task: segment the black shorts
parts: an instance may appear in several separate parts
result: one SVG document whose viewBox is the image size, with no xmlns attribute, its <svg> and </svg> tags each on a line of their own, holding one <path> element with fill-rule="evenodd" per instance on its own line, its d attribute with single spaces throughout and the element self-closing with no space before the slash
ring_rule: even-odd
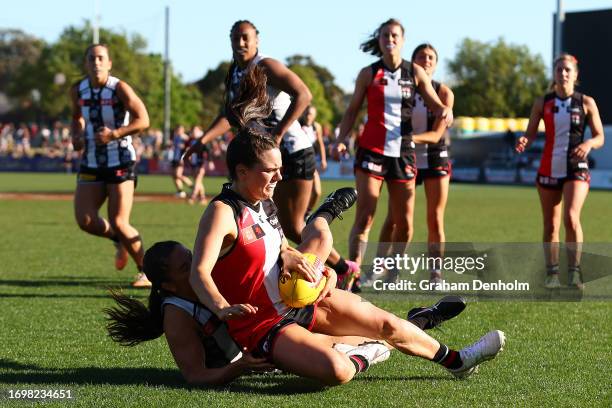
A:
<svg viewBox="0 0 612 408">
<path fill-rule="evenodd" d="M 294 308 L 287 312 L 280 321 L 271 328 L 268 332 L 260 341 L 257 346 L 253 351 L 253 355 L 259 357 L 265 357 L 271 360 L 274 344 L 277 336 L 284 328 L 291 324 L 297 324 L 311 331 L 313 324 L 314 326 L 317 305 L 310 305 L 302 308 Z"/>
<path fill-rule="evenodd" d="M 92 183 L 119 184 L 130 180 L 134 181 L 136 186 L 137 182 L 136 165 L 135 163 L 126 167 L 104 168 L 90 168 L 83 166 L 80 167 L 77 177 L 77 183 L 81 184 Z"/>
<path fill-rule="evenodd" d="M 283 180 L 284 181 L 299 179 L 304 180 L 312 180 L 316 167 L 316 163 L 314 149 L 311 147 L 298 151 L 290 155 L 285 148 L 281 147 L 282 161 L 283 166 L 281 172 Z"/>
<path fill-rule="evenodd" d="M 544 188 L 549 189 L 558 190 L 562 190 L 565 182 L 570 181 L 580 181 L 590 183 L 590 174 L 589 170 L 579 170 L 572 173 L 569 173 L 567 177 L 559 178 L 555 178 L 542 175 L 539 172 L 536 178 L 536 184 Z"/>
<path fill-rule="evenodd" d="M 178 160 L 172 160 L 171 163 L 172 168 L 176 168 L 183 165 L 182 161 L 180 159 Z"/>
<path fill-rule="evenodd" d="M 400 157 L 389 157 L 360 147 L 357 151 L 354 166 L 354 170 L 362 171 L 377 179 L 396 182 L 409 182 L 415 179 L 417 172 L 414 163 L 415 163 L 414 150 L 403 150 Z"/>
<path fill-rule="evenodd" d="M 430 168 L 418 169 L 416 181 L 417 184 L 422 184 L 425 179 L 436 178 L 441 178 L 445 177 L 450 176 L 452 172 L 450 163 L 446 163 L 445 165 L 440 167 Z"/>
</svg>

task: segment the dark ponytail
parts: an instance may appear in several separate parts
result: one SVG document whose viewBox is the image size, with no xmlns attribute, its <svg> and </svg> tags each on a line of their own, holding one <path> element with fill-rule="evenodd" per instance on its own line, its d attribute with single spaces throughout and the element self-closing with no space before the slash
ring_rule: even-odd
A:
<svg viewBox="0 0 612 408">
<path fill-rule="evenodd" d="M 226 155 L 226 164 L 229 171 L 229 180 L 237 180 L 236 168 L 240 163 L 250 168 L 258 162 L 261 155 L 265 151 L 277 148 L 276 142 L 267 130 L 263 120 L 269 116 L 272 110 L 267 91 L 267 77 L 263 69 L 256 65 L 249 67 L 241 80 L 238 93 L 232 101 L 226 100 L 226 114 L 230 123 L 238 129 L 236 136 L 229 144 Z"/>
<path fill-rule="evenodd" d="M 116 290 L 110 290 L 110 294 L 117 304 L 115 307 L 103 309 L 108 321 L 107 331 L 112 340 L 126 346 L 134 346 L 144 341 L 152 340 L 159 337 L 163 334 L 163 319 L 161 305 L 166 294 L 160 284 L 166 280 L 169 266 L 169 257 L 172 251 L 181 244 L 175 241 L 165 241 L 156 243 L 145 252 L 143 270 L 152 284 L 151 290 L 148 301 L 148 307 L 141 302 L 125 295 L 121 292 Z"/>
<path fill-rule="evenodd" d="M 272 110 L 271 104 L 267 92 L 267 76 L 264 71 L 260 66 L 253 64 L 247 68 L 240 82 L 237 93 L 230 101 L 229 90 L 230 88 L 226 86 L 225 110 L 226 116 L 231 125 L 237 128 L 241 128 L 245 127 L 251 122 L 255 123 L 262 127 L 262 121 L 270 115 Z"/>
<path fill-rule="evenodd" d="M 383 56 L 379 46 L 379 39 L 380 33 L 383 28 L 388 25 L 398 25 L 401 29 L 403 35 L 405 31 L 403 26 L 398 19 L 391 18 L 379 25 L 379 27 L 370 35 L 369 39 L 364 42 L 360 45 L 360 49 L 364 52 L 379 57 Z"/>
</svg>

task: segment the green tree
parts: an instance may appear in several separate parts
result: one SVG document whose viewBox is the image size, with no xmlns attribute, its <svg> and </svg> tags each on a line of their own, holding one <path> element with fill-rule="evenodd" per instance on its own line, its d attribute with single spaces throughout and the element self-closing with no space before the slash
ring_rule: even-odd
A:
<svg viewBox="0 0 612 408">
<path fill-rule="evenodd" d="M 26 66 L 34 64 L 37 62 L 45 45 L 43 40 L 37 38 L 29 35 L 20 30 L 10 29 L 0 29 L 0 91 L 6 92 L 10 83 L 14 81 L 15 75 Z"/>
<path fill-rule="evenodd" d="M 300 73 L 306 76 L 302 79 L 314 94 L 313 87 L 317 88 L 321 85 L 323 93 L 318 99 L 313 98 L 313 103 L 317 108 L 319 112 L 318 119 L 320 123 L 331 125 L 339 122 L 344 112 L 345 106 L 345 95 L 341 88 L 335 83 L 335 79 L 328 69 L 315 63 L 311 56 L 297 55 L 287 57 L 287 65 L 301 77 Z M 305 67 L 317 77 L 315 82 L 311 74 L 306 74 L 304 70 L 295 68 L 298 67 Z"/>
<path fill-rule="evenodd" d="M 319 80 L 314 69 L 312 67 L 305 65 L 293 65 L 289 68 L 299 76 L 309 89 L 312 95 L 312 100 L 311 104 L 317 108 L 317 121 L 326 124 L 332 123 L 334 119 L 334 112 L 332 107 L 325 94 L 325 90 L 322 84 Z"/>
<path fill-rule="evenodd" d="M 36 64 L 40 57 L 45 45 L 44 41 L 25 33 L 21 30 L 9 29 L 0 29 L 0 93 L 8 95 L 12 95 L 14 88 L 21 85 L 20 76 L 20 72 L 30 70 L 32 66 Z M 10 113 L 13 118 L 33 119 L 37 117 L 39 113 L 39 98 L 40 94 L 38 89 L 31 87 L 26 89 L 19 98 L 12 98 L 6 106 L 2 106 L 2 114 Z"/>
<path fill-rule="evenodd" d="M 19 97 L 27 94 L 32 89 L 38 89 L 41 95 L 40 106 L 45 115 L 51 118 L 68 119 L 71 111 L 69 96 L 69 88 L 85 75 L 83 66 L 85 49 L 91 44 L 91 25 L 86 21 L 83 27 L 67 27 L 56 43 L 45 46 L 36 64 L 29 66 L 19 72 L 19 86 L 11 90 L 12 95 Z M 149 113 L 152 127 L 162 127 L 163 119 L 163 60 L 159 54 L 150 54 L 146 52 L 146 41 L 138 34 L 129 35 L 104 29 L 100 29 L 100 42 L 108 45 L 113 63 L 112 74 L 129 83 L 143 100 Z M 171 82 L 172 102 L 171 121 L 173 125 L 180 123 L 188 126 L 196 124 L 202 108 L 200 95 L 190 87 L 183 84 L 180 78 L 173 75 Z"/>
<path fill-rule="evenodd" d="M 452 86 L 455 96 L 455 115 L 503 117 L 509 117 L 528 116 L 534 100 L 545 91 L 547 84 L 546 70 L 541 56 L 531 54 L 526 46 L 508 44 L 501 38 L 495 43 L 485 43 L 465 38 L 458 46 L 458 51 L 453 60 L 449 61 L 448 67 L 453 79 Z"/>
<path fill-rule="evenodd" d="M 221 111 L 224 103 L 225 87 L 225 79 L 231 62 L 223 61 L 214 69 L 208 70 L 204 77 L 196 82 L 195 85 L 202 95 L 202 112 L 200 118 L 202 124 L 207 128 Z"/>
</svg>

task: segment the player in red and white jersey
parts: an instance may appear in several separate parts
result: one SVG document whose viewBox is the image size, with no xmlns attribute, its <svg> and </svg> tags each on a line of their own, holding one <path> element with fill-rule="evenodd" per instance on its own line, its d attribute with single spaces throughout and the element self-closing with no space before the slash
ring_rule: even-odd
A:
<svg viewBox="0 0 612 408">
<path fill-rule="evenodd" d="M 445 136 L 447 126 L 441 121 L 436 121 L 433 113 L 426 105 L 423 97 L 417 92 L 411 118 L 413 134 L 413 140 L 416 144 L 415 149 L 417 173 L 416 184 L 423 184 L 425 193 L 427 206 L 426 219 L 428 230 L 428 243 L 430 256 L 435 257 L 442 256 L 444 252 L 445 235 L 444 230 L 444 216 L 448 195 L 451 168 Z M 412 55 L 411 61 L 423 68 L 429 77 L 433 77 L 438 61 L 438 53 L 431 44 L 425 43 L 416 47 Z M 445 85 L 432 80 L 432 85 L 444 105 L 453 108 L 454 100 L 454 95 L 451 89 Z M 390 242 L 392 233 L 393 225 L 390 215 L 391 202 L 389 204 L 389 210 L 381 230 L 379 242 L 383 243 Z M 441 270 L 433 269 L 430 271 L 430 282 L 441 282 Z M 384 256 L 384 246 L 378 255 Z"/>
<path fill-rule="evenodd" d="M 544 229 L 543 236 L 547 267 L 546 287 L 555 288 L 560 286 L 559 275 L 559 233 L 562 215 L 566 232 L 565 240 L 568 252 L 568 284 L 579 289 L 583 288 L 583 281 L 580 267 L 581 247 L 583 236 L 580 220 L 581 211 L 589 190 L 590 173 L 588 167 L 587 157 L 591 149 L 597 149 L 603 146 L 604 140 L 603 128 L 596 103 L 593 98 L 575 91 L 578 74 L 578 66 L 576 58 L 569 54 L 562 54 L 555 60 L 554 65 L 552 92 L 537 100 L 533 105 L 527 130 L 517 141 L 516 150 L 520 154 L 534 141 L 540 120 L 544 120 L 546 139 L 536 182 L 542 208 Z M 584 141 L 585 127 L 587 123 L 591 129 L 592 137 Z"/>
<path fill-rule="evenodd" d="M 385 341 L 402 353 L 421 357 L 440 364 L 457 376 L 464 377 L 472 374 L 479 363 L 495 357 L 501 350 L 506 339 L 501 331 L 490 332 L 467 349 L 457 352 L 436 341 L 416 326 L 365 301 L 357 295 L 335 288 L 336 274 L 328 268 L 326 283 L 315 304 L 299 309 L 290 309 L 281 303 L 278 291 L 278 280 L 281 272 L 295 271 L 308 281 L 315 282 L 317 274 L 301 253 L 287 246 L 275 216 L 275 207 L 271 199 L 281 177 L 281 153 L 273 138 L 263 130 L 258 122 L 251 123 L 244 115 L 257 118 L 258 94 L 238 107 L 243 111 L 238 116 L 240 123 L 247 124 L 230 143 L 226 157 L 231 183 L 209 206 L 201 218 L 195 243 L 190 282 L 200 302 L 220 319 L 227 322 L 229 333 L 245 351 L 267 356 L 278 367 L 286 371 L 332 384 L 346 383 L 381 357 L 376 350 L 367 350 L 366 346 L 349 355 L 336 351 L 317 334 L 332 336 L 358 336 Z M 315 254 L 320 259 L 326 259 L 333 244 L 329 223 L 354 204 L 357 198 L 354 188 L 335 191 L 311 217 L 305 232 L 313 235 L 304 238 L 299 250 Z"/>
<path fill-rule="evenodd" d="M 189 283 L 189 278 L 192 261 L 192 252 L 176 241 L 165 241 L 156 243 L 146 251 L 144 258 L 144 271 L 152 284 L 147 305 L 121 292 L 111 291 L 111 295 L 115 302 L 115 306 L 104 310 L 107 315 L 107 331 L 112 340 L 128 347 L 165 335 L 168 346 L 182 375 L 189 384 L 199 386 L 207 384 L 213 385 L 226 383 L 241 375 L 256 371 L 273 369 L 273 364 L 265 357 L 257 357 L 241 349 L 229 333 L 227 323 L 222 321 L 200 302 Z M 372 364 L 383 362 L 390 354 L 389 346 L 358 335 L 344 337 L 317 335 L 320 342 L 331 350 L 346 354 L 350 358 L 358 353 L 373 355 Z M 454 317 L 462 311 L 465 305 L 457 296 L 447 296 L 430 308 L 416 308 L 410 311 L 407 320 L 423 330 L 432 329 L 444 321 Z M 329 230 L 325 220 L 321 219 L 310 223 L 305 230 L 304 240 L 318 241 L 318 231 L 323 233 Z M 282 320 L 313 318 L 308 307 L 299 312 L 293 311 L 290 318 L 287 314 Z"/>
<path fill-rule="evenodd" d="M 115 267 L 120 270 L 126 266 L 130 255 L 133 259 L 139 271 L 138 277 L 133 285 L 137 287 L 147 287 L 151 285 L 141 271 L 144 251 L 140 234 L 130 223 L 130 218 L 136 181 L 136 155 L 130 137 L 149 127 L 149 119 L 147 111 L 142 101 L 128 84 L 110 75 L 112 64 L 108 47 L 102 44 L 95 44 L 88 47 L 85 53 L 85 65 L 88 76 L 72 87 L 70 93 L 73 108 L 72 129 L 72 140 L 75 150 L 83 150 L 74 200 L 75 217 L 80 228 L 90 234 L 111 239 L 116 247 Z M 99 209 L 108 199 L 108 220 L 100 216 Z"/>
<path fill-rule="evenodd" d="M 350 259 L 361 263 L 383 182 L 386 181 L 391 205 L 390 214 L 395 227 L 391 237 L 393 253 L 403 253 L 406 244 L 411 239 L 413 227 L 413 214 L 416 170 L 411 116 L 417 90 L 437 117 L 443 119 L 448 126 L 452 121 L 452 110 L 441 102 L 432 86 L 430 78 L 420 66 L 402 59 L 401 50 L 404 43 L 404 28 L 398 20 L 390 19 L 379 26 L 368 41 L 360 45 L 363 51 L 382 58 L 361 70 L 357 79 L 352 99 L 340 125 L 339 140 L 335 152 L 339 154 L 346 150 L 346 141 L 365 97 L 368 101 L 368 116 L 364 131 L 360 138 L 354 166 L 358 196 L 355 221 L 350 234 L 349 251 Z"/>
</svg>

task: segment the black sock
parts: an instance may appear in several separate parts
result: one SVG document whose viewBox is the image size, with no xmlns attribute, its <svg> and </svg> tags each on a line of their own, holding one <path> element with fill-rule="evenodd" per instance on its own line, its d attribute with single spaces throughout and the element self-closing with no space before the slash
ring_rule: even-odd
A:
<svg viewBox="0 0 612 408">
<path fill-rule="evenodd" d="M 457 369 L 461 367 L 463 363 L 460 356 L 459 352 L 448 348 L 445 344 L 440 343 L 440 348 L 432 360 L 433 361 L 444 366 L 445 367 L 451 369 Z"/>
<path fill-rule="evenodd" d="M 368 360 L 364 357 L 360 355 L 352 355 L 348 357 L 354 365 L 356 370 L 356 373 L 359 373 L 365 371 L 369 368 L 369 364 Z"/>
<path fill-rule="evenodd" d="M 335 264 L 331 265 L 335 272 L 339 275 L 345 274 L 348 270 L 349 267 L 344 258 L 340 257 L 340 260 Z"/>
<path fill-rule="evenodd" d="M 114 235 L 108 238 L 112 241 L 117 244 L 121 243 L 120 242 L 119 238 L 116 233 L 115 235 Z"/>
<path fill-rule="evenodd" d="M 555 265 L 547 265 L 546 267 L 546 271 L 547 275 L 559 274 L 559 265 L 557 264 L 553 264 Z"/>
<path fill-rule="evenodd" d="M 318 209 L 313 215 L 309 223 L 313 221 L 314 221 L 315 218 L 320 217 L 324 218 L 327 222 L 329 226 L 330 225 L 334 219 L 334 215 L 330 212 L 325 210 Z"/>
</svg>

